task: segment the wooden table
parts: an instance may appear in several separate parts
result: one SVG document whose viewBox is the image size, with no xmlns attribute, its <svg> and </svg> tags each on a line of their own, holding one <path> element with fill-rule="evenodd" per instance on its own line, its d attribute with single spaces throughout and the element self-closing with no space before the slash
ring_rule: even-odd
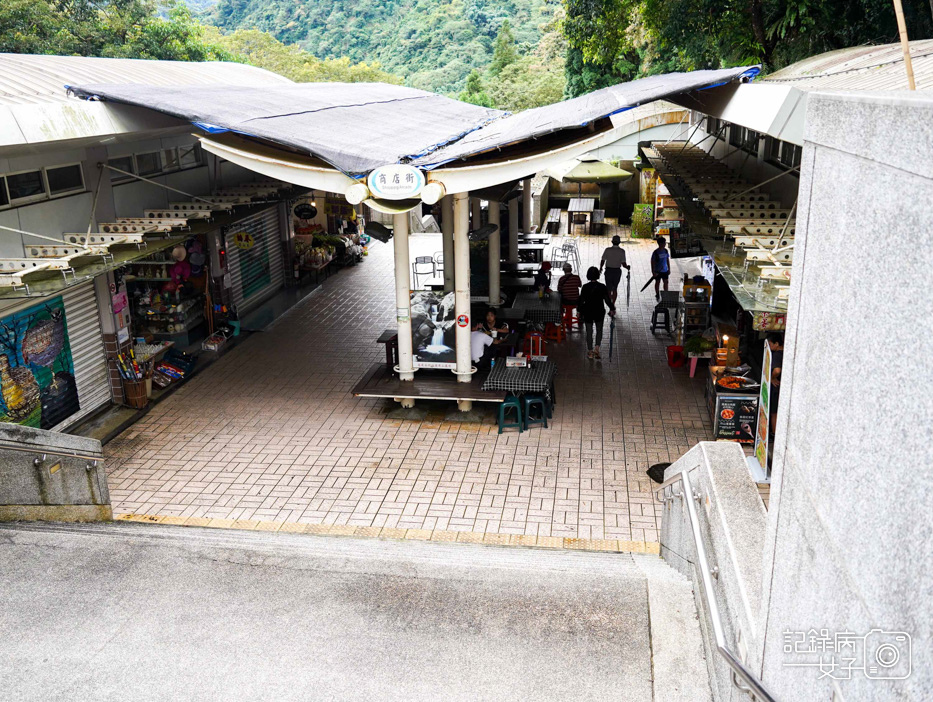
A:
<svg viewBox="0 0 933 702">
<path fill-rule="evenodd" d="M 562 211 L 558 208 L 551 208 L 548 212 L 545 224 L 546 231 L 549 233 L 555 234 L 559 233 L 559 229 Z"/>
<path fill-rule="evenodd" d="M 589 223 L 585 227 L 592 222 L 592 215 L 595 205 L 595 198 L 574 198 L 570 200 L 568 208 L 568 234 L 572 233 L 574 225 L 573 221 L 575 213 L 582 213 L 588 216 Z M 588 229 L 583 230 L 587 231 Z"/>
<path fill-rule="evenodd" d="M 530 262 L 520 262 L 516 263 L 508 262 L 502 262 L 500 270 L 503 272 L 508 272 L 510 273 L 522 271 L 537 271 L 541 264 Z"/>
<path fill-rule="evenodd" d="M 530 243 L 519 243 L 518 246 L 519 256 L 523 253 L 530 256 L 537 263 L 543 262 L 544 251 L 546 247 L 544 244 Z"/>
</svg>

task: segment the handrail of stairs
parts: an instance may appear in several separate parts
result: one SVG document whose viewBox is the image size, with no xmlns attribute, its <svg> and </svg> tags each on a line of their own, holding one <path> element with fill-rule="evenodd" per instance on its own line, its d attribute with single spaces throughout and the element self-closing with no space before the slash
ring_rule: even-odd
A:
<svg viewBox="0 0 933 702">
<path fill-rule="evenodd" d="M 775 698 L 753 672 L 748 669 L 727 645 L 717 599 L 713 586 L 713 578 L 718 577 L 719 571 L 718 567 L 710 565 L 705 545 L 702 536 L 696 503 L 700 498 L 699 492 L 693 488 L 687 469 L 668 479 L 654 491 L 657 500 L 664 502 L 679 497 L 684 497 L 697 556 L 697 564 L 700 574 L 704 598 L 715 640 L 717 650 L 732 670 L 732 683 L 739 689 L 753 696 L 761 702 L 776 702 Z M 678 482 L 681 486 L 681 492 L 676 493 L 673 488 Z M 669 487 L 671 493 L 665 493 Z M 685 496 L 693 498 L 687 500 Z"/>
<path fill-rule="evenodd" d="M 0 440 L 0 451 L 15 451 L 36 454 L 39 458 L 35 459 L 38 465 L 45 461 L 45 456 L 54 456 L 68 458 L 82 459 L 92 463 L 96 466 L 97 462 L 103 460 L 103 454 L 86 455 L 73 451 L 58 449 L 51 449 L 47 447 L 9 442 Z"/>
</svg>

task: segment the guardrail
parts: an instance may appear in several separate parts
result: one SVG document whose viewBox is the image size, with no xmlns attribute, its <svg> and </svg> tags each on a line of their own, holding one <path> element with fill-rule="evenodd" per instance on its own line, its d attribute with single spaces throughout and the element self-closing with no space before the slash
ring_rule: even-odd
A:
<svg viewBox="0 0 933 702">
<path fill-rule="evenodd" d="M 46 456 L 51 456 L 80 459 L 88 461 L 92 467 L 96 467 L 97 463 L 103 459 L 103 454 L 89 455 L 84 455 L 73 451 L 59 450 L 54 450 L 44 447 L 34 446 L 8 442 L 0 440 L 0 451 L 14 451 L 18 452 L 36 454 L 38 458 L 34 459 L 34 465 L 39 465 L 44 462 Z"/>
<path fill-rule="evenodd" d="M 697 566 L 699 570 L 705 604 L 708 612 L 717 650 L 732 670 L 732 682 L 735 687 L 753 696 L 762 702 L 777 702 L 773 695 L 765 688 L 763 683 L 742 662 L 727 644 L 717 599 L 713 586 L 713 578 L 719 578 L 719 568 L 710 564 L 703 538 L 696 506 L 701 496 L 693 487 L 689 477 L 689 470 L 684 470 L 667 480 L 654 491 L 657 500 L 661 502 L 672 501 L 677 498 L 682 498 L 686 507 L 697 556 Z M 674 488 L 677 484 L 681 484 L 681 492 L 675 492 Z"/>
</svg>

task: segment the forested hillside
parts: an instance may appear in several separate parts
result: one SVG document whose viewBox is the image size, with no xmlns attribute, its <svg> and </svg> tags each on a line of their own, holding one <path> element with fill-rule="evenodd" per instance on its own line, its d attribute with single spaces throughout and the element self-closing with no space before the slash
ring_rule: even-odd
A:
<svg viewBox="0 0 933 702">
<path fill-rule="evenodd" d="M 267 31 L 286 44 L 296 43 L 319 58 L 348 57 L 355 62 L 378 62 L 386 70 L 403 78 L 408 85 L 442 93 L 459 93 L 465 86 L 467 75 L 474 69 L 483 69 L 491 62 L 496 38 L 504 22 L 509 21 L 519 55 L 527 54 L 537 46 L 545 25 L 552 22 L 555 12 L 562 6 L 559 0 L 220 0 L 204 18 L 222 29 L 253 28 Z"/>
</svg>

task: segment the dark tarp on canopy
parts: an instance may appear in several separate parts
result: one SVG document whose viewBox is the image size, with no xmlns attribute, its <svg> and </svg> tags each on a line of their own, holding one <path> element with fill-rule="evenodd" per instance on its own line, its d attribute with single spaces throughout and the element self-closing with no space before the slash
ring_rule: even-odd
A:
<svg viewBox="0 0 933 702">
<path fill-rule="evenodd" d="M 76 96 L 144 107 L 185 120 L 209 131 L 231 131 L 281 144 L 320 158 L 348 175 L 359 176 L 385 164 L 405 162 L 430 170 L 448 162 L 564 129 L 583 127 L 594 120 L 655 100 L 756 75 L 757 67 L 747 67 L 660 75 L 610 87 L 571 100 L 514 114 L 472 105 L 424 91 L 381 83 L 311 83 L 262 87 L 218 86 L 183 86 L 173 87 L 133 84 L 67 86 Z"/>
</svg>

